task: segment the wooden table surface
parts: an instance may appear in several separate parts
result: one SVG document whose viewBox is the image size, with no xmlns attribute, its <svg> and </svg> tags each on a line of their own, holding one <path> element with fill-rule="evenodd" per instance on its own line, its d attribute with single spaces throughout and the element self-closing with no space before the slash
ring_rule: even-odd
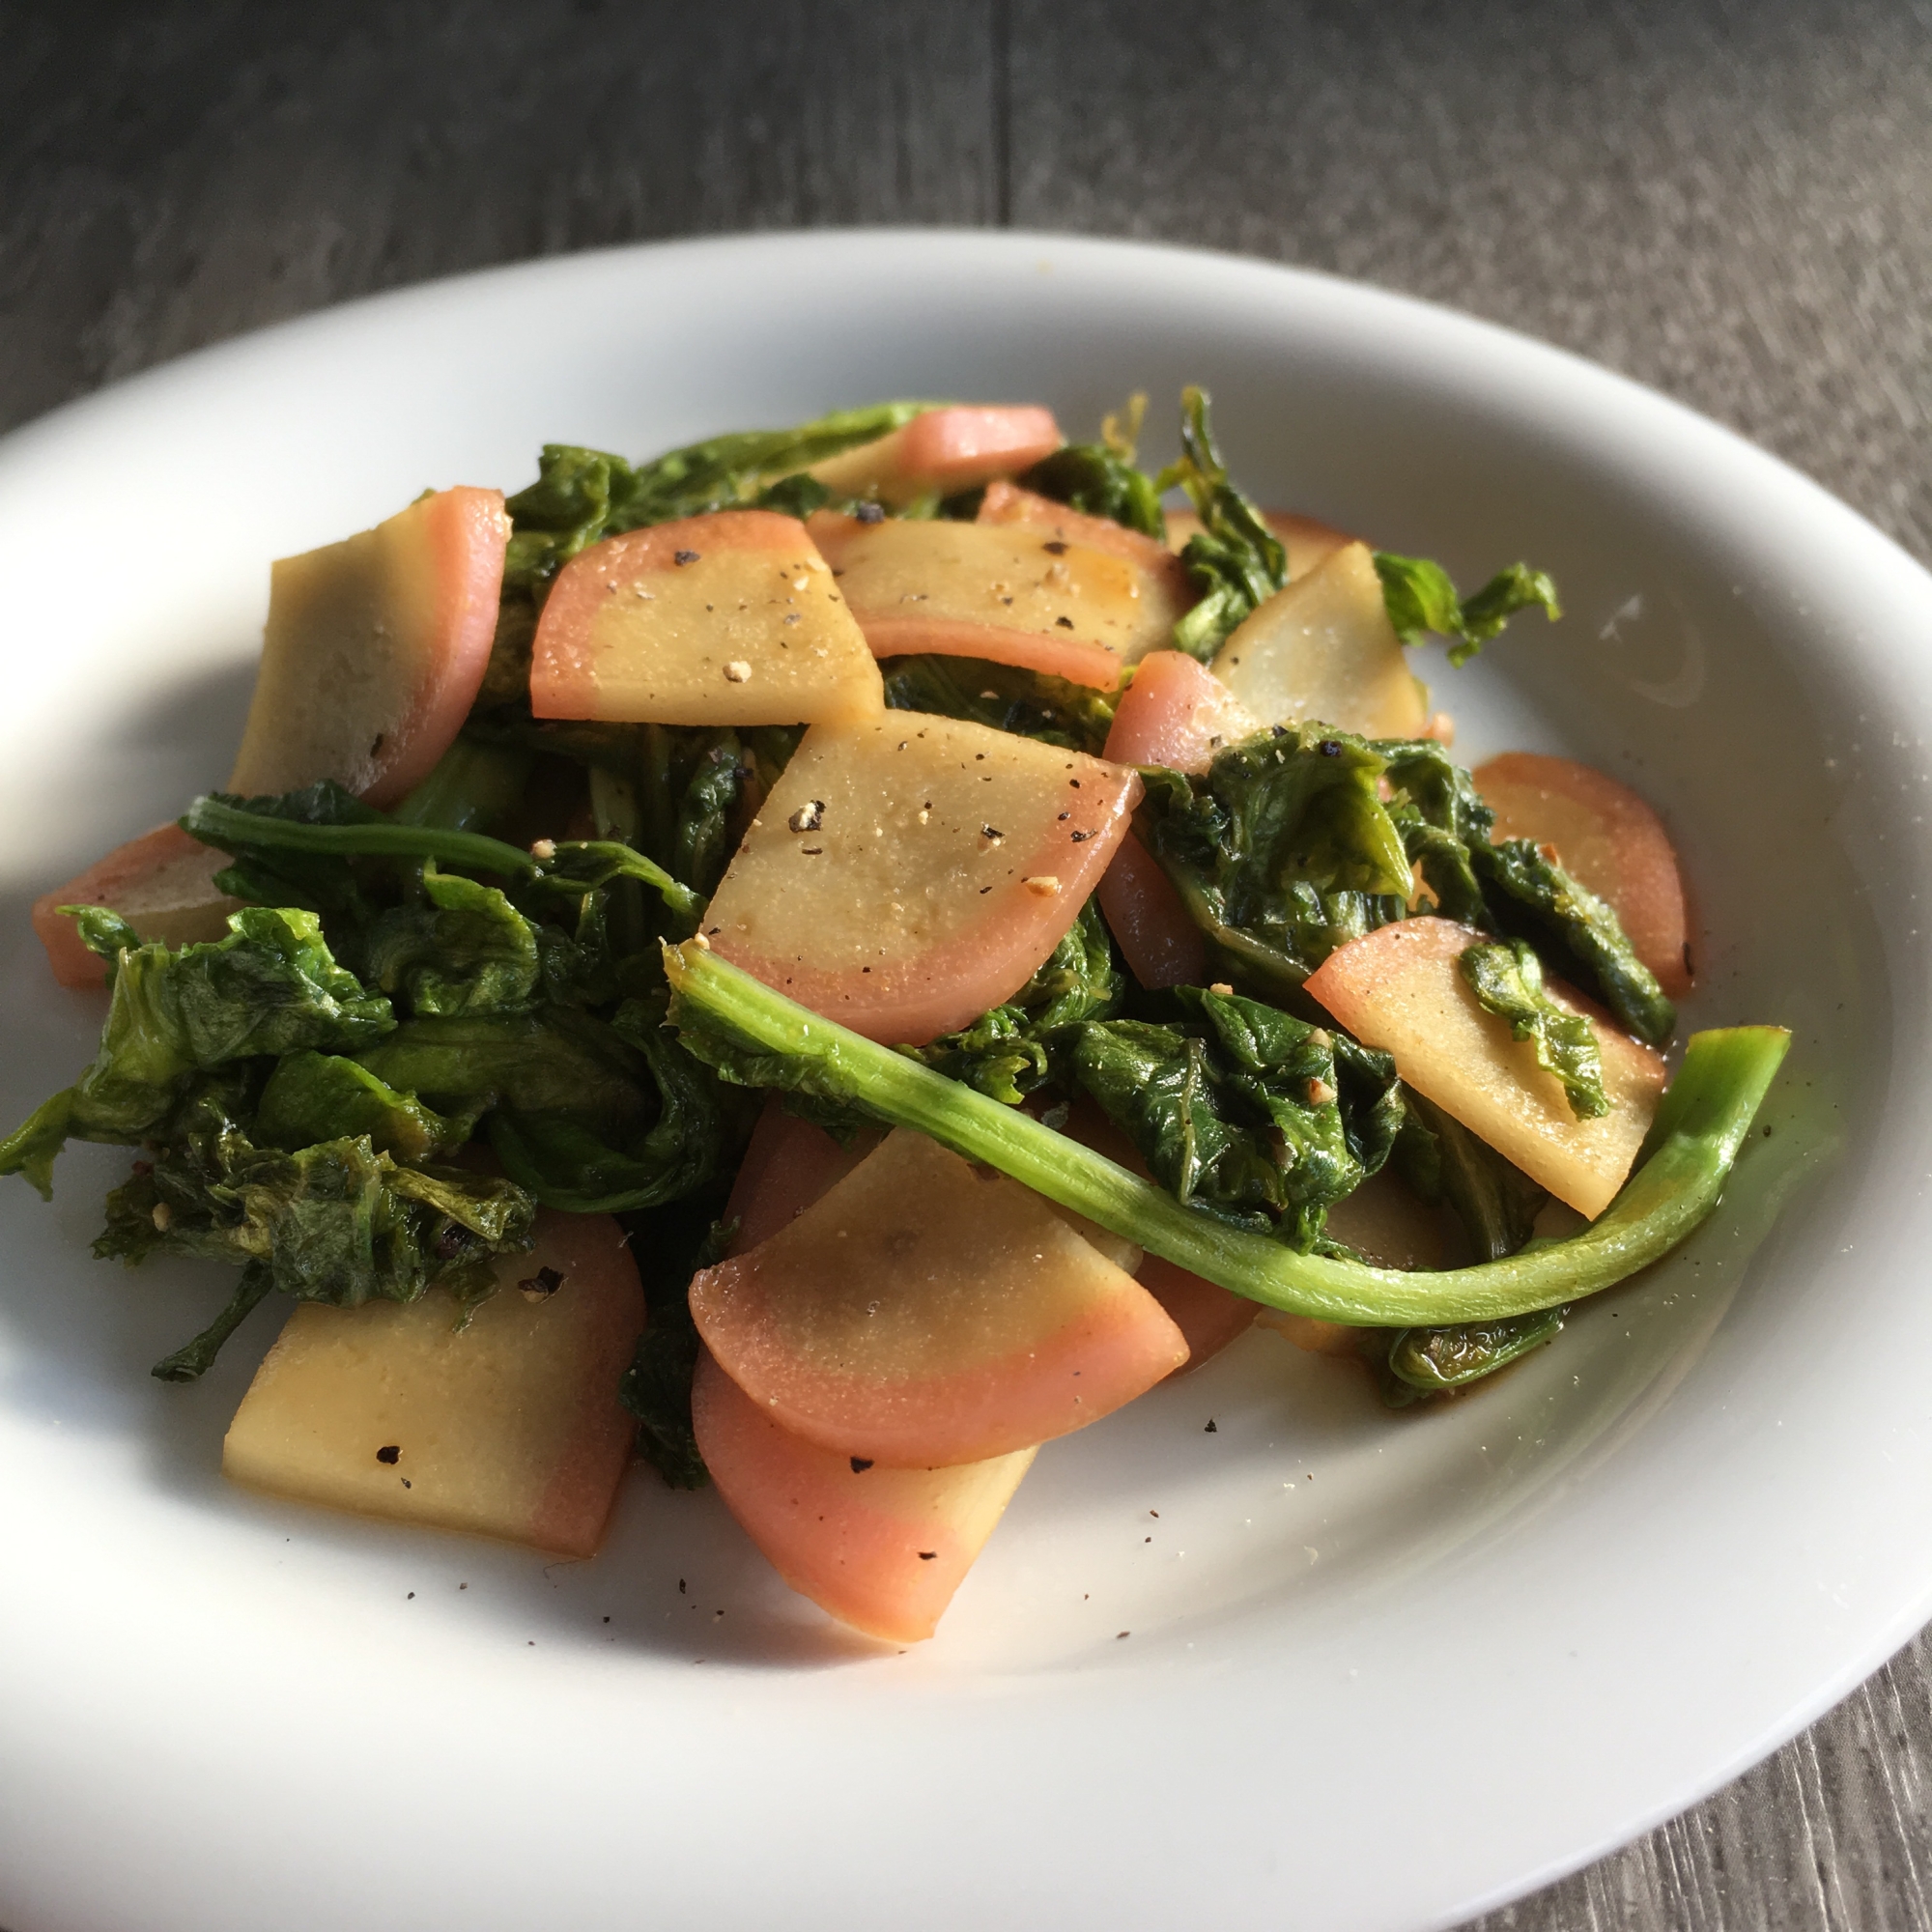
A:
<svg viewBox="0 0 1932 1932">
<path fill-rule="evenodd" d="M 1017 225 L 1199 242 L 1362 277 L 1495 318 L 1628 372 L 1731 424 L 1819 478 L 1922 557 L 1932 556 L 1932 15 L 1926 0 L 1449 0 L 1260 7 L 1220 0 L 902 0 L 898 6 L 729 0 L 688 6 L 550 0 L 292 6 L 280 0 L 0 8 L 0 428 L 180 352 L 354 295 L 492 263 L 632 240 L 737 229 L 882 221 Z M 1932 1642 L 1923 1636 L 1817 1727 L 1686 1816 L 1580 1874 L 1479 1922 L 1486 1932 L 1932 1927 Z"/>
</svg>

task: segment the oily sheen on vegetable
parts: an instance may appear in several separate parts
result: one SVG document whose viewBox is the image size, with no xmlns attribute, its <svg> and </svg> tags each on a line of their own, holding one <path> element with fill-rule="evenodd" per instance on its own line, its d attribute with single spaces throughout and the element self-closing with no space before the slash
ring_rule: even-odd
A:
<svg viewBox="0 0 1932 1932">
<path fill-rule="evenodd" d="M 1469 773 L 1421 675 L 1561 612 L 1548 577 L 1516 561 L 1465 595 L 1435 562 L 1377 550 L 1303 510 L 1262 510 L 1235 479 L 1202 389 L 1181 392 L 1175 462 L 1142 466 L 1143 397 L 1072 441 L 1038 403 L 889 399 L 782 428 L 727 431 L 640 461 L 578 444 L 546 445 L 526 487 L 433 490 L 374 529 L 276 565 L 257 692 L 230 782 L 41 897 L 33 916 L 58 980 L 106 1008 L 95 1057 L 0 1145 L 0 1167 L 49 1193 L 70 1141 L 131 1149 L 94 1252 L 131 1265 L 164 1254 L 229 1269 L 195 1332 L 154 1367 L 178 1383 L 258 1337 L 265 1303 L 289 1311 L 228 1431 L 224 1469 L 276 1497 L 591 1554 L 630 1460 L 684 1490 L 709 1485 L 787 1583 L 855 1629 L 899 1645 L 930 1635 L 1035 1460 L 1222 1350 L 1311 1350 L 1393 1415 L 1463 1399 L 1556 1340 L 1572 1305 L 1664 1255 L 1711 1213 L 1789 1042 L 1777 1026 L 1708 1027 L 1667 1066 L 1694 952 L 1694 903 L 1662 819 L 1626 785 L 1569 761 L 1506 753 Z"/>
</svg>

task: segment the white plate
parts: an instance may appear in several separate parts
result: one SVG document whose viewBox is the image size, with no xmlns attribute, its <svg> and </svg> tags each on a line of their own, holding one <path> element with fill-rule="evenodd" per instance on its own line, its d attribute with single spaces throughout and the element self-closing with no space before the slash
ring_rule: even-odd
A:
<svg viewBox="0 0 1932 1932">
<path fill-rule="evenodd" d="M 1044 398 L 1081 434 L 1129 390 L 1208 382 L 1237 473 L 1257 492 L 1447 562 L 1464 582 L 1521 554 L 1559 575 L 1565 621 L 1523 620 L 1477 669 L 1435 674 L 1473 753 L 1513 741 L 1566 745 L 1640 784 L 1680 833 L 1707 931 L 1694 1021 L 1782 1020 L 1797 1031 L 1789 1071 L 1722 1208 L 1682 1254 L 1579 1315 L 1559 1345 L 1463 1405 L 1390 1417 L 1361 1380 L 1262 1334 L 1107 1424 L 1047 1450 L 933 1642 L 901 1655 L 844 1634 L 776 1584 L 715 1502 L 632 1480 L 607 1553 L 587 1565 L 355 1520 L 233 1492 L 216 1474 L 220 1432 L 276 1318 L 265 1308 L 201 1387 L 160 1386 L 144 1370 L 213 1312 L 221 1277 L 183 1264 L 128 1276 L 85 1257 L 114 1151 L 70 1151 L 53 1207 L 0 1189 L 0 1922 L 17 1932 L 669 1925 L 1407 1928 L 1449 1923 L 1603 1852 L 1744 1769 L 1852 1688 L 1932 1612 L 1932 1295 L 1925 1006 L 1932 581 L 1848 509 L 1730 435 L 1610 376 L 1499 330 L 1370 290 L 1231 259 L 1055 238 L 871 233 L 689 242 L 515 268 L 354 304 L 187 359 L 65 411 L 0 444 L 0 554 L 13 703 L 0 723 L 8 1117 L 72 1076 L 97 1009 L 50 986 L 22 919 L 28 896 L 225 774 L 271 557 L 369 525 L 428 484 L 520 481 L 545 438 L 630 451 L 894 393 Z"/>
</svg>

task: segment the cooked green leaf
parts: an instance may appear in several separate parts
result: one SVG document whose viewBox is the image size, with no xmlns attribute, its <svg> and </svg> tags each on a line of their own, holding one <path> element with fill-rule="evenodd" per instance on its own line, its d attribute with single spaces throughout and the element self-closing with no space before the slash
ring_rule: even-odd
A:
<svg viewBox="0 0 1932 1932">
<path fill-rule="evenodd" d="M 1186 1017 L 1176 1026 L 1122 1019 L 1081 1027 L 1073 1058 L 1077 1082 L 1132 1141 L 1157 1180 L 1183 1205 L 1197 1203 L 1305 1251 L 1319 1238 L 1327 1207 L 1353 1190 L 1385 1158 L 1394 1136 L 1384 1113 L 1397 1089 L 1392 1062 L 1360 1048 L 1353 1068 L 1359 1139 L 1351 1139 L 1341 1106 L 1335 1035 L 1255 1001 L 1187 987 L 1175 994 Z M 1381 1094 L 1372 1096 L 1360 1090 L 1380 1062 Z"/>
<path fill-rule="evenodd" d="M 262 1089 L 252 1137 L 262 1146 L 293 1153 L 312 1144 L 341 1138 L 367 1138 L 376 1151 L 413 1165 L 458 1149 L 469 1139 L 475 1118 L 467 1113 L 447 1121 L 422 1104 L 415 1095 L 394 1090 L 359 1063 L 341 1056 L 301 1050 L 283 1055 Z"/>
<path fill-rule="evenodd" d="M 1020 486 L 1087 515 L 1105 518 L 1159 541 L 1166 541 L 1166 525 L 1154 480 L 1134 466 L 1130 455 L 1124 457 L 1101 442 L 1064 445 L 1018 477 Z"/>
<path fill-rule="evenodd" d="M 358 980 L 333 961 L 313 913 L 249 906 L 231 916 L 229 937 L 172 951 L 158 942 L 122 952 L 97 1059 L 72 1089 L 49 1101 L 0 1147 L 0 1174 L 22 1172 L 46 1193 L 53 1156 L 65 1137 L 121 1145 L 139 1142 L 166 1122 L 190 1076 L 251 1058 L 310 1048 L 323 1052 L 354 1051 L 378 1039 L 396 1025 L 387 999 L 365 993 Z"/>
<path fill-rule="evenodd" d="M 1157 495 L 1177 485 L 1184 489 L 1204 526 L 1184 546 L 1180 556 L 1201 597 L 1175 626 L 1174 644 L 1207 663 L 1240 621 L 1289 581 L 1287 552 L 1259 510 L 1232 484 L 1211 434 L 1208 392 L 1190 385 L 1181 392 L 1181 457 L 1154 481 Z"/>
<path fill-rule="evenodd" d="M 375 1298 L 412 1302 L 434 1282 L 470 1299 L 492 1288 L 494 1256 L 528 1249 L 534 1208 L 528 1197 L 510 1181 L 466 1171 L 401 1166 L 363 1136 L 338 1138 L 290 1151 L 258 1146 L 236 1118 L 247 1095 L 236 1075 L 203 1076 L 171 1120 L 165 1144 L 107 1199 L 107 1222 L 94 1252 L 133 1264 L 160 1251 L 253 1264 L 242 1294 L 259 1286 L 300 1298 L 353 1307 Z M 206 1365 L 213 1350 L 205 1335 L 189 1363 L 177 1356 L 163 1366 L 173 1379 Z"/>
<path fill-rule="evenodd" d="M 367 935 L 367 975 L 391 998 L 401 998 L 414 1015 L 448 1015 L 520 1010 L 529 1003 L 540 977 L 538 943 L 534 928 L 497 889 L 426 866 L 421 880 L 422 900 L 381 914 Z"/>
<path fill-rule="evenodd" d="M 1452 639 L 1449 662 L 1461 667 L 1504 628 L 1511 616 L 1523 608 L 1541 608 L 1551 621 L 1561 616 L 1554 583 L 1547 574 L 1520 562 L 1499 573 L 1466 600 L 1460 599 L 1448 573 L 1432 560 L 1377 552 L 1374 560 L 1383 587 L 1384 601 L 1392 627 L 1405 644 L 1415 644 L 1432 632 Z"/>
<path fill-rule="evenodd" d="M 1404 840 L 1378 794 L 1385 749 L 1323 727 L 1283 726 L 1219 752 L 1205 779 L 1150 767 L 1143 819 L 1148 842 L 1230 973 L 1250 977 L 1278 997 L 1291 997 L 1334 949 L 1405 914 L 1411 877 Z"/>
<path fill-rule="evenodd" d="M 1386 777 L 1394 792 L 1388 810 L 1443 915 L 1483 929 L 1529 939 L 1570 977 L 1600 996 L 1629 1031 L 1654 1045 L 1668 1039 L 1675 1024 L 1675 1009 L 1636 956 L 1611 907 L 1588 892 L 1528 839 L 1492 841 L 1494 814 L 1480 798 L 1467 772 L 1454 765 L 1438 743 L 1420 741 L 1378 741 L 1373 748 L 1387 760 Z"/>
<path fill-rule="evenodd" d="M 683 1048 L 666 1028 L 663 997 L 654 1002 L 626 1001 L 610 1024 L 609 1032 L 631 1048 L 654 1088 L 654 1117 L 643 1130 L 618 1131 L 573 1106 L 529 1107 L 507 1100 L 487 1118 L 491 1143 L 506 1172 L 545 1206 L 581 1213 L 628 1211 L 654 1208 L 684 1198 L 717 1177 L 741 1150 L 750 1131 L 751 1113 L 744 1096 L 723 1086 L 712 1070 Z"/>
<path fill-rule="evenodd" d="M 1573 1115 L 1578 1120 L 1599 1119 L 1610 1110 L 1604 1089 L 1602 1061 L 1595 1035 L 1586 1017 L 1557 1005 L 1545 986 L 1541 961 L 1524 940 L 1473 942 L 1459 955 L 1459 971 L 1485 1009 L 1508 1021 L 1514 1039 L 1532 1045 L 1538 1064 L 1561 1082 Z"/>
<path fill-rule="evenodd" d="M 590 544 L 633 528 L 721 509 L 751 506 L 764 501 L 797 515 L 809 499 L 796 475 L 831 456 L 885 436 L 932 405 L 900 400 L 838 412 L 787 429 L 728 434 L 681 447 L 639 466 L 604 452 L 569 445 L 545 445 L 537 481 L 507 499 L 513 526 L 504 582 L 513 593 L 540 592 L 562 565 Z"/>
</svg>

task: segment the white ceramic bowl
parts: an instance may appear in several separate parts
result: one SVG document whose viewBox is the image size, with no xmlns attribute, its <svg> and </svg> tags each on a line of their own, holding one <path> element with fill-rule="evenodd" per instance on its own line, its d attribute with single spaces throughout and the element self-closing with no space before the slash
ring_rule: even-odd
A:
<svg viewBox="0 0 1932 1932">
<path fill-rule="evenodd" d="M 1558 575 L 1565 620 L 1523 619 L 1477 668 L 1435 674 L 1472 757 L 1512 743 L 1573 750 L 1642 788 L 1680 836 L 1703 926 L 1693 1023 L 1781 1020 L 1796 1031 L 1789 1066 L 1722 1208 L 1680 1255 L 1577 1316 L 1560 1344 L 1465 1404 L 1391 1417 L 1360 1379 L 1263 1336 L 1043 1456 L 933 1643 L 902 1654 L 845 1635 L 777 1584 L 715 1503 L 632 1480 L 607 1552 L 588 1565 L 346 1519 L 229 1490 L 216 1473 L 222 1427 L 276 1320 L 264 1309 L 202 1386 L 162 1387 L 144 1370 L 213 1312 L 219 1275 L 181 1264 L 128 1277 L 85 1255 L 115 1152 L 70 1151 L 50 1208 L 14 1182 L 0 1193 L 0 1919 L 14 1932 L 694 1926 L 1414 1927 L 1444 1924 L 1572 1867 L 1691 1801 L 1781 1742 L 1882 1661 L 1932 1610 L 1932 1358 L 1926 1012 L 1932 580 L 1844 506 L 1719 428 L 1611 376 L 1508 333 L 1378 292 L 1234 259 L 1049 237 L 871 233 L 688 242 L 520 267 L 356 303 L 189 358 L 62 412 L 0 443 L 0 549 L 12 701 L 0 725 L 8 1116 L 72 1077 L 99 1013 L 49 984 L 23 918 L 29 896 L 226 774 L 270 558 L 369 525 L 428 484 L 522 481 L 544 439 L 632 452 L 895 392 L 1044 399 L 1080 434 L 1128 391 L 1208 383 L 1236 470 L 1256 493 L 1445 562 L 1466 582 L 1520 555 Z"/>
</svg>

